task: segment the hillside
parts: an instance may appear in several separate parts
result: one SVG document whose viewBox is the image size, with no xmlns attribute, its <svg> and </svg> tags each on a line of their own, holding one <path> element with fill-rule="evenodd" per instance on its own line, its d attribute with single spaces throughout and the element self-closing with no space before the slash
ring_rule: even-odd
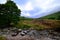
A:
<svg viewBox="0 0 60 40">
<path fill-rule="evenodd" d="M 51 19 L 60 20 L 60 11 L 55 13 L 42 17 L 38 19 Z"/>
</svg>

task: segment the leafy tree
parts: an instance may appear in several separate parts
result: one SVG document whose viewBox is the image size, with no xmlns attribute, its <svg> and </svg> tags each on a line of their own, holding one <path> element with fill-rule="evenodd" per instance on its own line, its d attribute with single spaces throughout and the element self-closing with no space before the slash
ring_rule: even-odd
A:
<svg viewBox="0 0 60 40">
<path fill-rule="evenodd" d="M 17 24 L 20 19 L 21 10 L 19 10 L 15 3 L 12 1 L 8 1 L 4 4 L 0 4 L 0 27 L 10 26 L 12 24 L 10 23 Z"/>
</svg>

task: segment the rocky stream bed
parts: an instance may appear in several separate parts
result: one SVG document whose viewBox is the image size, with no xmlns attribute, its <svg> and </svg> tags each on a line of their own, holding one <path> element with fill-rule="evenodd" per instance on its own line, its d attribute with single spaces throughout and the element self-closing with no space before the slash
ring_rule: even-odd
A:
<svg viewBox="0 0 60 40">
<path fill-rule="evenodd" d="M 2 30 L 1 28 L 0 33 L 0 35 L 4 35 L 2 36 L 6 37 L 6 40 L 60 40 L 60 32 L 58 32 L 55 30 L 50 30 L 52 29 L 38 31 L 36 30 L 23 30 L 15 28 L 16 29 L 4 29 Z"/>
</svg>

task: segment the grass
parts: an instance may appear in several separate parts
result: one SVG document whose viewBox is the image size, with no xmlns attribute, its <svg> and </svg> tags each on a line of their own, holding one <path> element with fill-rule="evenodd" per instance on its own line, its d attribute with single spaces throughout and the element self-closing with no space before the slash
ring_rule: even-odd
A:
<svg viewBox="0 0 60 40">
<path fill-rule="evenodd" d="M 6 40 L 6 38 L 2 36 L 0 36 L 0 40 Z"/>
<path fill-rule="evenodd" d="M 21 21 L 17 24 L 18 28 L 25 29 L 30 29 L 28 28 L 39 30 L 43 29 L 52 28 L 60 27 L 60 20 L 53 20 L 47 19 L 39 20 L 35 19 L 37 20 L 33 19 L 35 20 L 30 20 L 32 21 L 28 20 Z"/>
</svg>

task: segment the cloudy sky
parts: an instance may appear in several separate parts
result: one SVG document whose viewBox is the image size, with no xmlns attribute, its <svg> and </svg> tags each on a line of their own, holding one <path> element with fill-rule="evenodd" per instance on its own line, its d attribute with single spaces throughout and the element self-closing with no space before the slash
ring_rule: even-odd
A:
<svg viewBox="0 0 60 40">
<path fill-rule="evenodd" d="M 29 17 L 34 18 L 36 18 L 47 15 L 51 13 L 53 13 L 59 11 L 60 11 L 60 0 L 11 0 L 15 2 L 19 9 L 21 9 L 22 13 L 21 11 L 21 16 Z M 6 0 L 0 0 L 0 2 L 1 4 L 6 2 Z"/>
</svg>

